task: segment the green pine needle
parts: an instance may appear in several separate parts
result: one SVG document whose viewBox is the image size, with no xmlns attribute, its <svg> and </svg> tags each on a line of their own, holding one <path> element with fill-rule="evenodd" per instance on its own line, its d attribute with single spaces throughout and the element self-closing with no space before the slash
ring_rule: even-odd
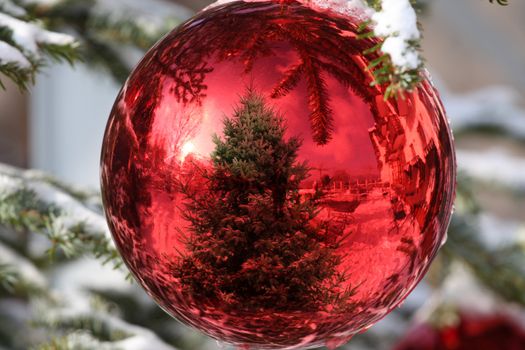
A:
<svg viewBox="0 0 525 350">
<path fill-rule="evenodd" d="M 505 6 L 509 5 L 508 0 L 496 0 L 496 3 L 500 5 Z M 489 3 L 494 3 L 494 0 L 488 0 L 491 2 Z"/>
<path fill-rule="evenodd" d="M 0 287 L 10 293 L 13 293 L 16 287 L 20 280 L 18 275 L 13 267 L 7 264 L 0 263 Z"/>
</svg>

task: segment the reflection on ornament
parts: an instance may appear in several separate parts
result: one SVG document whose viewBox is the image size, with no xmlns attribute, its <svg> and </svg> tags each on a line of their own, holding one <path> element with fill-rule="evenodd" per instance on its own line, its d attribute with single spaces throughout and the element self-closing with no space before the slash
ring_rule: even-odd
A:
<svg viewBox="0 0 525 350">
<path fill-rule="evenodd" d="M 180 156 L 179 160 L 183 163 L 187 156 L 195 150 L 195 146 L 191 141 L 187 141 L 182 147 L 181 149 Z"/>
<path fill-rule="evenodd" d="M 309 348 L 325 344 L 333 348 L 346 342 L 351 336 L 378 321 L 403 300 L 422 277 L 440 245 L 449 222 L 455 183 L 455 169 L 453 148 L 446 118 L 436 93 L 428 80 L 403 99 L 384 100 L 382 86 L 371 86 L 372 77 L 366 67 L 374 57 L 361 54 L 376 42 L 356 38 L 359 21 L 327 10 L 314 9 L 298 2 L 261 1 L 253 2 L 233 2 L 206 10 L 167 36 L 148 53 L 129 78 L 118 97 L 108 123 L 102 157 L 102 185 L 107 218 L 118 247 L 127 265 L 149 294 L 170 314 L 224 342 L 261 349 L 288 349 Z"/>
</svg>

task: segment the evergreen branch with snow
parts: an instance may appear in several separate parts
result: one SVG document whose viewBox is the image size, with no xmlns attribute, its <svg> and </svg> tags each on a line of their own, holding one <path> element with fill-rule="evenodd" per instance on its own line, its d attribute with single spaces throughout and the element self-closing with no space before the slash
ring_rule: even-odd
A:
<svg viewBox="0 0 525 350">
<path fill-rule="evenodd" d="M 476 220 L 476 216 L 468 215 L 456 215 L 453 220 L 449 232 L 449 237 L 447 243 L 443 249 L 443 254 L 450 258 L 461 261 L 468 266 L 479 281 L 498 295 L 507 301 L 525 305 L 525 269 L 522 262 L 525 261 L 525 247 L 519 244 L 494 248 L 490 248 L 479 239 L 479 225 Z"/>
<path fill-rule="evenodd" d="M 119 256 L 110 238 L 103 215 L 96 209 L 91 208 L 63 190 L 66 186 L 59 187 L 53 184 L 58 180 L 48 181 L 49 177 L 43 178 L 35 178 L 32 172 L 19 170 L 2 165 L 0 169 L 0 225 L 19 231 L 25 230 L 41 234 L 48 238 L 52 245 L 49 252 L 52 257 L 59 251 L 69 257 L 91 254 L 100 259 L 105 263 L 111 262 L 115 267 L 123 266 Z"/>
<path fill-rule="evenodd" d="M 73 32 L 81 44 L 79 50 L 82 56 L 89 65 L 106 68 L 116 80 L 121 82 L 126 79 L 136 60 L 129 60 L 130 53 L 135 54 L 136 58 L 140 57 L 144 51 L 150 47 L 161 37 L 180 22 L 181 15 L 170 12 L 148 16 L 135 9 L 124 6 L 118 7 L 112 7 L 103 1 L 95 0 L 58 0 L 53 6 L 45 2 L 35 3 L 27 9 L 29 13 L 45 21 L 50 28 L 57 30 L 68 30 Z"/>
<path fill-rule="evenodd" d="M 360 37 L 365 38 L 377 37 L 382 41 L 375 46 L 365 51 L 366 55 L 372 54 L 379 56 L 370 63 L 369 68 L 374 76 L 374 85 L 386 85 L 385 99 L 401 96 L 406 91 L 411 92 L 422 80 L 424 67 L 424 60 L 421 54 L 421 41 L 420 26 L 417 19 L 417 13 L 424 5 L 420 0 L 366 0 L 366 5 L 372 14 L 370 20 L 363 22 L 360 28 L 361 32 Z M 497 0 L 497 3 L 504 6 L 508 5 L 508 0 Z M 495 1 L 490 0 L 490 4 Z"/>
<path fill-rule="evenodd" d="M 456 202 L 457 211 L 453 218 L 448 231 L 448 238 L 440 253 L 450 265 L 450 261 L 458 261 L 467 266 L 480 283 L 491 290 L 497 295 L 507 301 L 525 305 L 525 269 L 523 265 L 525 258 L 525 245 L 518 241 L 499 246 L 488 245 L 483 239 L 482 228 L 479 215 L 481 211 L 473 190 L 471 187 L 473 180 L 466 175 L 460 173 L 458 180 L 458 190 Z"/>
<path fill-rule="evenodd" d="M 113 314 L 103 300 L 98 297 L 96 301 L 97 305 L 90 305 L 89 310 L 85 310 L 69 303 L 54 306 L 51 302 L 41 306 L 45 309 L 33 322 L 35 326 L 48 330 L 56 336 L 49 342 L 40 345 L 36 350 L 68 350 L 89 349 L 118 350 L 127 349 L 148 350 L 152 349 L 159 350 L 177 350 L 162 340 L 151 330 L 138 326 L 130 324 Z"/>
<path fill-rule="evenodd" d="M 135 59 L 129 60 L 130 52 L 137 58 L 161 37 L 189 14 L 176 8 L 161 14 L 146 16 L 135 9 L 128 8 L 108 7 L 106 2 L 98 0 L 60 0 L 52 1 L 20 0 L 0 0 L 0 71 L 23 90 L 33 83 L 36 74 L 45 66 L 53 61 L 73 63 L 81 59 L 91 65 L 105 67 L 117 81 L 124 81 L 135 62 Z M 5 88 L 1 80 L 0 87 Z M 60 34 L 64 32 L 71 34 Z"/>
<path fill-rule="evenodd" d="M 0 288 L 1 288 L 10 292 L 12 292 L 17 284 L 19 283 L 19 276 L 11 265 L 0 263 Z"/>
<path fill-rule="evenodd" d="M 91 335 L 87 332 L 73 332 L 69 334 L 64 336 L 54 338 L 47 343 L 39 345 L 35 350 L 122 350 L 122 349 L 103 343 Z"/>
<path fill-rule="evenodd" d="M 32 261 L 4 245 L 0 243 L 0 252 L 3 256 L 0 256 L 0 292 L 6 292 L 10 295 L 19 297 L 40 296 L 44 296 L 48 295 L 47 284 L 46 279 Z"/>
<path fill-rule="evenodd" d="M 360 28 L 360 38 L 369 38 L 376 37 L 381 40 L 378 44 L 364 52 L 365 56 L 372 54 L 379 57 L 373 59 L 368 66 L 374 76 L 374 85 L 386 85 L 385 99 L 401 96 L 406 91 L 410 92 L 421 82 L 424 62 L 420 53 L 420 43 L 421 35 L 419 30 L 414 1 L 406 0 L 370 0 L 366 3 L 375 11 L 370 20 L 363 22 Z"/>
<path fill-rule="evenodd" d="M 46 30 L 40 23 L 26 17 L 27 14 L 23 8 L 17 6 L 8 0 L 3 0 L 0 6 L 0 71 L 18 85 L 20 89 L 25 89 L 29 83 L 33 81 L 35 75 L 42 67 L 50 61 L 66 61 L 71 63 L 79 58 L 77 49 L 78 44 L 72 36 Z M 5 88 L 4 84 L 0 80 L 0 87 Z"/>
<path fill-rule="evenodd" d="M 177 25 L 180 21 L 171 19 L 154 26 L 150 26 L 142 21 L 131 20 L 125 17 L 117 18 L 108 14 L 102 14 L 91 18 L 88 24 L 89 29 L 96 33 L 98 37 L 103 38 L 110 42 L 127 45 L 131 43 L 140 49 L 145 50 L 149 49 L 157 40 L 170 30 Z"/>
</svg>

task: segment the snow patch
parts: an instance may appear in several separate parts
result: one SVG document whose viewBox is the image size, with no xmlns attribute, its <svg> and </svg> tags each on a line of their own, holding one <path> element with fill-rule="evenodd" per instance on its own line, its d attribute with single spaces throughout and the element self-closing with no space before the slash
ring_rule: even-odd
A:
<svg viewBox="0 0 525 350">
<path fill-rule="evenodd" d="M 56 45 L 60 46 L 71 45 L 75 44 L 75 39 L 69 35 L 48 31 L 32 23 L 25 22 L 2 13 L 0 13 L 0 27 L 9 29 L 12 33 L 12 39 L 23 52 L 23 53 L 31 55 L 37 58 L 39 57 L 39 45 Z"/>
<path fill-rule="evenodd" d="M 8 64 L 12 63 L 16 64 L 19 68 L 24 69 L 31 69 L 31 64 L 23 54 L 16 48 L 4 42 L 0 41 L 0 64 Z"/>
<path fill-rule="evenodd" d="M 103 215 L 90 209 L 76 199 L 42 179 L 34 178 L 34 172 L 30 171 L 21 171 L 5 165 L 0 165 L 0 194 L 12 193 L 23 188 L 33 191 L 39 199 L 47 203 L 55 205 L 63 214 L 59 217 L 55 218 L 54 223 L 57 229 L 67 232 L 67 228 L 75 226 L 79 223 L 84 223 L 89 231 L 95 234 L 101 234 L 110 238 L 109 230 L 105 219 Z M 107 240 L 112 242 L 112 239 Z"/>
<path fill-rule="evenodd" d="M 47 288 L 47 283 L 45 278 L 33 264 L 29 260 L 15 252 L 15 251 L 0 243 L 0 263 L 5 264 L 11 267 L 19 276 L 23 281 L 42 289 Z"/>
<path fill-rule="evenodd" d="M 382 0 L 382 10 L 374 14 L 372 18 L 374 25 L 374 32 L 377 36 L 385 38 L 382 48 L 382 52 L 390 55 L 393 64 L 402 71 L 416 69 L 422 64 L 418 52 L 409 42 L 420 39 L 420 33 L 417 26 L 417 17 L 414 9 L 408 0 Z"/>
<path fill-rule="evenodd" d="M 4 169 L 0 168 L 0 190 L 0 195 L 8 195 L 13 193 L 20 189 L 21 186 L 23 186 L 23 182 L 21 180 L 13 178 L 10 176 L 1 173 L 1 171 Z"/>
<path fill-rule="evenodd" d="M 480 237 L 487 247 L 495 247 L 510 246 L 520 244 L 522 239 L 521 232 L 525 227 L 525 223 L 523 222 L 500 218 L 492 214 L 485 212 L 479 216 L 479 229 Z"/>
<path fill-rule="evenodd" d="M 468 175 L 488 182 L 492 182 L 513 188 L 521 191 L 525 191 L 525 177 L 522 175 L 525 174 L 525 159 L 509 154 L 506 150 L 496 148 L 486 151 L 457 150 L 457 155 L 459 168 Z"/>
<path fill-rule="evenodd" d="M 161 341 L 155 334 L 142 328 L 140 328 L 141 333 L 134 336 L 118 342 L 114 342 L 114 346 L 128 350 L 148 350 L 152 349 L 159 350 L 176 350 L 174 348 Z M 139 331 L 136 328 L 135 331 Z"/>
<path fill-rule="evenodd" d="M 109 232 L 105 218 L 100 214 L 94 212 L 72 197 L 47 183 L 41 182 L 30 182 L 26 184 L 28 189 L 32 190 L 37 194 L 39 198 L 48 203 L 51 203 L 57 206 L 63 213 L 62 220 L 60 223 L 67 227 L 75 226 L 79 222 L 83 222 L 92 230 L 102 233 L 108 233 L 107 235 L 109 238 Z"/>
<path fill-rule="evenodd" d="M 447 91 L 446 87 L 441 87 L 440 89 L 444 104 L 453 126 L 454 130 L 459 130 L 479 126 L 488 126 L 498 128 L 512 135 L 521 139 L 525 139 L 525 109 L 519 106 L 520 95 L 515 91 L 507 87 L 499 86 L 493 86 L 463 94 L 453 94 Z"/>
<path fill-rule="evenodd" d="M 24 8 L 21 7 L 13 3 L 12 1 L 8 0 L 0 0 L 0 10 L 13 16 L 18 16 L 16 17 L 24 16 L 27 14 Z"/>
<path fill-rule="evenodd" d="M 130 324 L 114 316 L 99 312 L 90 309 L 86 310 L 80 309 L 66 295 L 62 295 L 63 305 L 68 307 L 51 310 L 45 310 L 44 318 L 46 322 L 53 323 L 58 321 L 66 323 L 68 319 L 72 320 L 86 318 L 94 319 L 98 323 L 103 324 L 108 327 L 109 331 L 118 331 L 131 336 L 121 341 L 101 343 L 104 345 L 111 346 L 110 349 L 143 350 L 175 350 L 177 349 L 165 343 L 154 333 L 148 329 Z"/>
<path fill-rule="evenodd" d="M 53 6 L 64 0 L 19 0 L 19 2 L 23 5 L 36 5 L 49 6 Z"/>
<path fill-rule="evenodd" d="M 102 265 L 98 260 L 89 257 L 85 257 L 65 264 L 54 269 L 51 275 L 50 280 L 53 287 L 65 293 L 69 291 L 86 291 L 90 290 L 105 291 L 109 290 L 121 293 L 126 293 L 130 294 L 137 290 L 135 285 L 126 279 L 127 273 L 120 269 L 115 269 L 108 265 Z M 142 293 L 136 297 L 142 297 Z"/>
</svg>

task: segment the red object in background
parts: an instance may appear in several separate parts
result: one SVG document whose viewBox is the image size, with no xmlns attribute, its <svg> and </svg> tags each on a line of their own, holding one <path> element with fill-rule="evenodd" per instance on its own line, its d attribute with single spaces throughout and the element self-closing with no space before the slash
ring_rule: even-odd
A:
<svg viewBox="0 0 525 350">
<path fill-rule="evenodd" d="M 512 319 L 502 315 L 481 316 L 471 315 L 462 315 L 458 324 L 440 329 L 436 329 L 429 325 L 419 325 L 408 332 L 407 336 L 393 349 L 398 350 L 512 350 L 521 350 L 525 349 L 525 329 Z"/>
<path fill-rule="evenodd" d="M 126 264 L 146 291 L 170 314 L 215 338 L 241 346 L 268 349 L 308 348 L 325 344 L 333 349 L 379 320 L 403 300 L 423 276 L 442 243 L 450 219 L 455 186 L 455 165 L 451 136 L 441 103 L 428 78 L 404 98 L 383 101 L 384 87 L 371 86 L 372 77 L 366 66 L 376 57 L 361 54 L 376 41 L 356 39 L 358 21 L 327 10 L 317 10 L 294 1 L 285 5 L 278 2 L 234 2 L 204 11 L 168 35 L 151 50 L 133 72 L 117 98 L 107 126 L 102 155 L 102 189 L 107 217 L 113 236 Z M 282 126 L 287 128 L 282 139 L 269 136 L 248 121 L 237 129 L 248 139 L 261 138 L 254 144 L 238 142 L 224 135 L 225 118 L 254 112 L 240 101 L 247 91 L 257 91 L 266 107 L 282 116 Z M 236 148 L 248 175 L 227 170 L 240 164 L 216 156 L 219 139 Z M 303 141 L 287 158 L 258 157 L 255 148 L 272 155 L 274 144 L 290 143 L 294 137 Z M 301 162 L 307 162 L 307 173 L 300 175 Z M 287 178 L 284 166 L 298 173 Z M 258 210 L 275 201 L 274 210 Z M 263 158 L 275 167 L 261 168 Z M 272 182 L 271 189 L 259 184 Z M 254 184 L 253 178 L 267 179 Z"/>
</svg>

